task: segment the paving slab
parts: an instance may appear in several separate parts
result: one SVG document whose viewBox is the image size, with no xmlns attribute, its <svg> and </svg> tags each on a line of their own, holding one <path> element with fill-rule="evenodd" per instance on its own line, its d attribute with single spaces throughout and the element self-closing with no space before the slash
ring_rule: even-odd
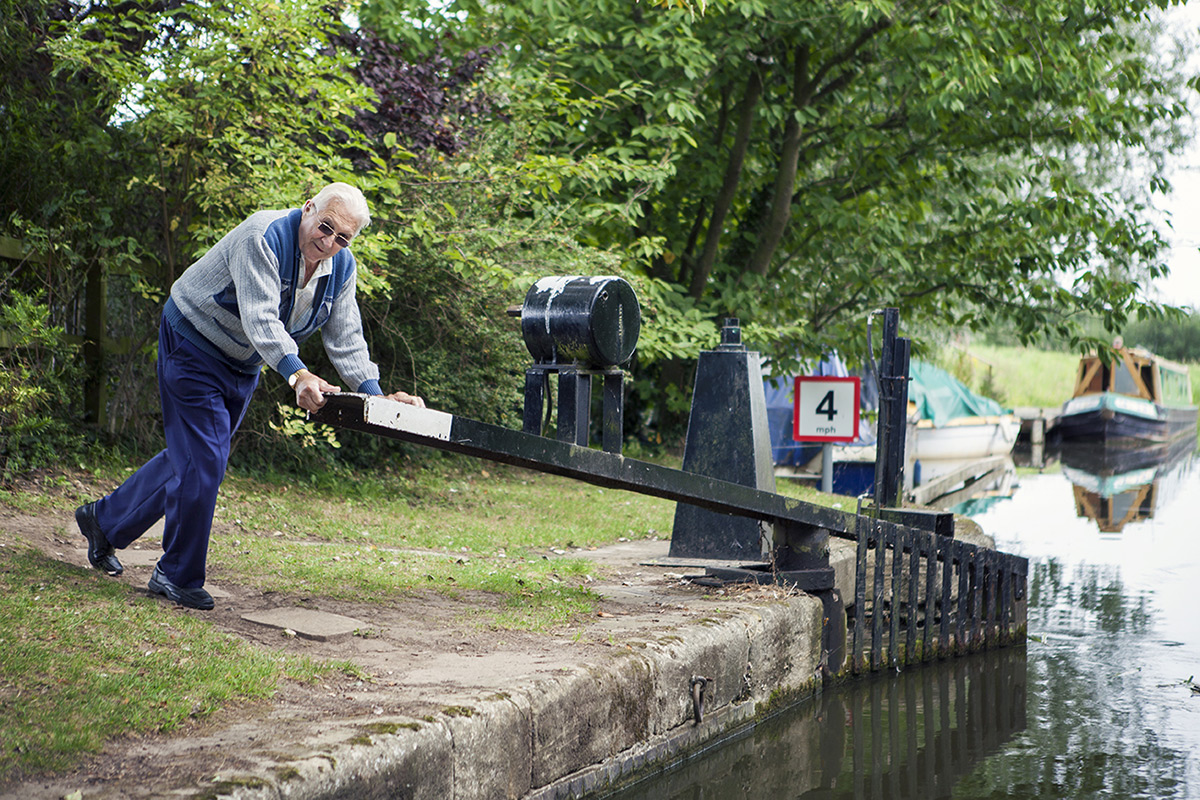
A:
<svg viewBox="0 0 1200 800">
<path fill-rule="evenodd" d="M 241 616 L 243 620 L 282 630 L 290 630 L 300 637 L 317 641 L 330 641 L 349 636 L 360 630 L 366 630 L 370 627 L 369 623 L 338 614 L 309 609 L 293 607 L 283 607 L 260 612 L 249 613 Z"/>
<path fill-rule="evenodd" d="M 133 567 L 146 567 L 153 568 L 162 554 L 161 550 L 153 549 L 130 549 L 116 551 L 117 558 L 126 569 Z M 76 563 L 87 564 L 87 547 L 76 549 Z"/>
</svg>

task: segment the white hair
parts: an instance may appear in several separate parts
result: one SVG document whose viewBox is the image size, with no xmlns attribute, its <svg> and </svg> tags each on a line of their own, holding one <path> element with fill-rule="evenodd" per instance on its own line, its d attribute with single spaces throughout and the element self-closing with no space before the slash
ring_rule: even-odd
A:
<svg viewBox="0 0 1200 800">
<path fill-rule="evenodd" d="M 369 225 L 370 221 L 370 212 L 366 199 L 359 189 L 349 184 L 342 182 L 336 182 L 325 185 L 312 200 L 316 212 L 322 211 L 331 201 L 339 204 L 344 212 L 358 223 L 358 229 L 356 233 Z"/>
</svg>

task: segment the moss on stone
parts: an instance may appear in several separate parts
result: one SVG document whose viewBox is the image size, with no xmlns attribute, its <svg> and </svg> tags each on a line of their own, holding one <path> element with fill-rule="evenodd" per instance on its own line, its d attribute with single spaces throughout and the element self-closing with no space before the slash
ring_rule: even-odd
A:
<svg viewBox="0 0 1200 800">
<path fill-rule="evenodd" d="M 266 788 L 270 784 L 264 779 L 253 776 L 242 776 L 216 781 L 199 793 L 192 795 L 192 800 L 216 800 L 223 796 L 228 796 L 238 789 L 246 788 L 253 789 Z"/>
<path fill-rule="evenodd" d="M 274 769 L 278 782 L 287 782 L 301 778 L 299 770 L 291 766 L 287 766 L 285 767 L 278 767 Z"/>
</svg>

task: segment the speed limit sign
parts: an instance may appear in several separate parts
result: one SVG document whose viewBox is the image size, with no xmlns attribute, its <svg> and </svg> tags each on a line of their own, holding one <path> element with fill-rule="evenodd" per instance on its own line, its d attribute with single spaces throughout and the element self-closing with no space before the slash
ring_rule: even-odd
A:
<svg viewBox="0 0 1200 800">
<path fill-rule="evenodd" d="M 860 401 L 860 378 L 854 377 L 796 376 L 794 392 L 793 437 L 796 441 L 841 442 L 854 441 L 858 436 Z"/>
</svg>

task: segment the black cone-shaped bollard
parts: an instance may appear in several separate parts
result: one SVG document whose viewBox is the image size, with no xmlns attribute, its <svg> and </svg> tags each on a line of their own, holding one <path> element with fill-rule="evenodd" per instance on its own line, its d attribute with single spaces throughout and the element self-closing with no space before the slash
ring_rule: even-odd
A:
<svg viewBox="0 0 1200 800">
<path fill-rule="evenodd" d="M 772 492 L 776 491 L 759 353 L 745 350 L 736 318 L 725 320 L 721 345 L 714 351 L 700 352 L 682 470 Z M 722 514 L 684 503 L 677 503 L 670 552 L 671 557 L 761 561 L 771 542 L 770 526 L 751 518 Z"/>
</svg>

